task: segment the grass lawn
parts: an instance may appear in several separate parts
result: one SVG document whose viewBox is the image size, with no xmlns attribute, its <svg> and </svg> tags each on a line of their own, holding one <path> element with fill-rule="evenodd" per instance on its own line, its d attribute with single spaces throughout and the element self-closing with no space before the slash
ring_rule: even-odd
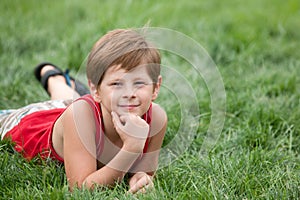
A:
<svg viewBox="0 0 300 200">
<path fill-rule="evenodd" d="M 43 161 L 37 158 L 30 162 L 25 161 L 20 155 L 14 152 L 11 144 L 7 141 L 0 141 L 0 199 L 300 199 L 300 30 L 300 0 L 255 0 L 249 1 L 229 0 L 219 1 L 215 0 L 207 1 L 188 0 L 184 1 L 146 1 L 116 1 L 78 1 L 40 1 L 30 0 L 26 1 L 2 0 L 0 8 L 0 109 L 16 108 L 35 102 L 48 100 L 47 94 L 33 76 L 33 67 L 42 61 L 50 61 L 60 66 L 70 67 L 74 73 L 78 71 L 94 42 L 107 31 L 118 28 L 141 27 L 150 22 L 150 26 L 172 29 L 189 36 L 206 50 L 218 68 L 226 91 L 226 109 L 224 126 L 215 144 L 205 156 L 199 156 L 210 123 L 211 111 L 210 93 L 203 80 L 194 79 L 194 74 L 186 70 L 185 77 L 197 93 L 198 105 L 201 112 L 197 132 L 186 150 L 168 165 L 158 169 L 155 181 L 155 190 L 143 195 L 126 195 L 127 185 L 123 182 L 113 189 L 101 189 L 93 191 L 79 191 L 69 192 L 63 167 L 52 161 Z M 180 106 L 162 92 L 159 102 L 166 110 L 170 121 L 164 144 L 164 148 L 175 137 L 181 120 L 179 114 Z M 183 70 L 187 63 L 164 52 L 163 64 L 170 62 Z"/>
</svg>

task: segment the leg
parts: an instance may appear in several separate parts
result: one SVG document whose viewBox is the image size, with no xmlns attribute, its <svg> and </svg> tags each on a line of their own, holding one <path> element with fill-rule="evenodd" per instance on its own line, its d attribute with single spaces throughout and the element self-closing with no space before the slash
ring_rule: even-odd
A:
<svg viewBox="0 0 300 200">
<path fill-rule="evenodd" d="M 74 81 L 71 81 L 72 88 L 66 84 L 65 78 L 63 76 L 59 75 L 55 76 L 49 77 L 48 82 L 48 91 L 50 94 L 51 99 L 54 100 L 76 99 L 77 98 L 81 96 L 74 90 L 75 86 L 75 85 Z M 54 68 L 54 67 L 50 65 L 47 65 L 43 67 L 41 71 L 41 76 L 42 76 L 49 70 L 55 69 Z"/>
</svg>

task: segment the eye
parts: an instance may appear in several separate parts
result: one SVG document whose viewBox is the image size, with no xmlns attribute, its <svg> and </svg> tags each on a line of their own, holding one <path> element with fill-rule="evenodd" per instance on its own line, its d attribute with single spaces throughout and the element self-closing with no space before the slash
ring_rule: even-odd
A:
<svg viewBox="0 0 300 200">
<path fill-rule="evenodd" d="M 141 87 L 146 85 L 146 82 L 142 81 L 138 81 L 134 82 L 134 85 L 138 87 Z"/>
<path fill-rule="evenodd" d="M 140 85 L 145 85 L 146 83 L 142 81 L 137 81 L 133 84 Z"/>
<path fill-rule="evenodd" d="M 110 83 L 110 86 L 117 87 L 121 87 L 123 84 L 120 82 L 117 81 L 115 82 Z"/>
</svg>

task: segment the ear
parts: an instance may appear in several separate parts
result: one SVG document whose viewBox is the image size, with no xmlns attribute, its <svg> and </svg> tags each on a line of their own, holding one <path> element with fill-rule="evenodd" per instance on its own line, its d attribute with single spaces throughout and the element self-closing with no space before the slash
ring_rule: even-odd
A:
<svg viewBox="0 0 300 200">
<path fill-rule="evenodd" d="M 152 101 L 154 101 L 158 96 L 160 88 L 162 81 L 162 77 L 160 74 L 158 77 L 157 83 L 155 83 L 152 96 Z"/>
<path fill-rule="evenodd" d="M 97 87 L 98 86 L 96 86 L 89 80 L 88 79 L 88 83 L 90 90 L 90 92 L 92 96 L 96 102 L 100 103 L 101 101 L 100 93 Z"/>
</svg>

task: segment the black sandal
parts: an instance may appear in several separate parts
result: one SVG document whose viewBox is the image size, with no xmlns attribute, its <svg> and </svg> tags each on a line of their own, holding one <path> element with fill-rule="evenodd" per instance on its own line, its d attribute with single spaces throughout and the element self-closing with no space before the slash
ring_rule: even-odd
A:
<svg viewBox="0 0 300 200">
<path fill-rule="evenodd" d="M 70 86 L 71 87 L 70 79 L 71 80 L 73 80 L 75 84 L 75 91 L 81 96 L 85 95 L 90 93 L 88 88 L 82 83 L 80 81 L 76 80 L 68 75 L 69 70 L 68 69 L 64 72 L 59 68 L 53 64 L 48 62 L 43 62 L 36 66 L 34 72 L 36 78 L 42 85 L 49 95 L 50 95 L 48 91 L 48 81 L 49 77 L 59 75 L 64 76 L 66 80 L 66 84 Z M 41 71 L 44 66 L 47 66 L 45 65 L 50 65 L 54 67 L 55 69 L 47 71 L 42 77 L 41 75 Z"/>
</svg>

